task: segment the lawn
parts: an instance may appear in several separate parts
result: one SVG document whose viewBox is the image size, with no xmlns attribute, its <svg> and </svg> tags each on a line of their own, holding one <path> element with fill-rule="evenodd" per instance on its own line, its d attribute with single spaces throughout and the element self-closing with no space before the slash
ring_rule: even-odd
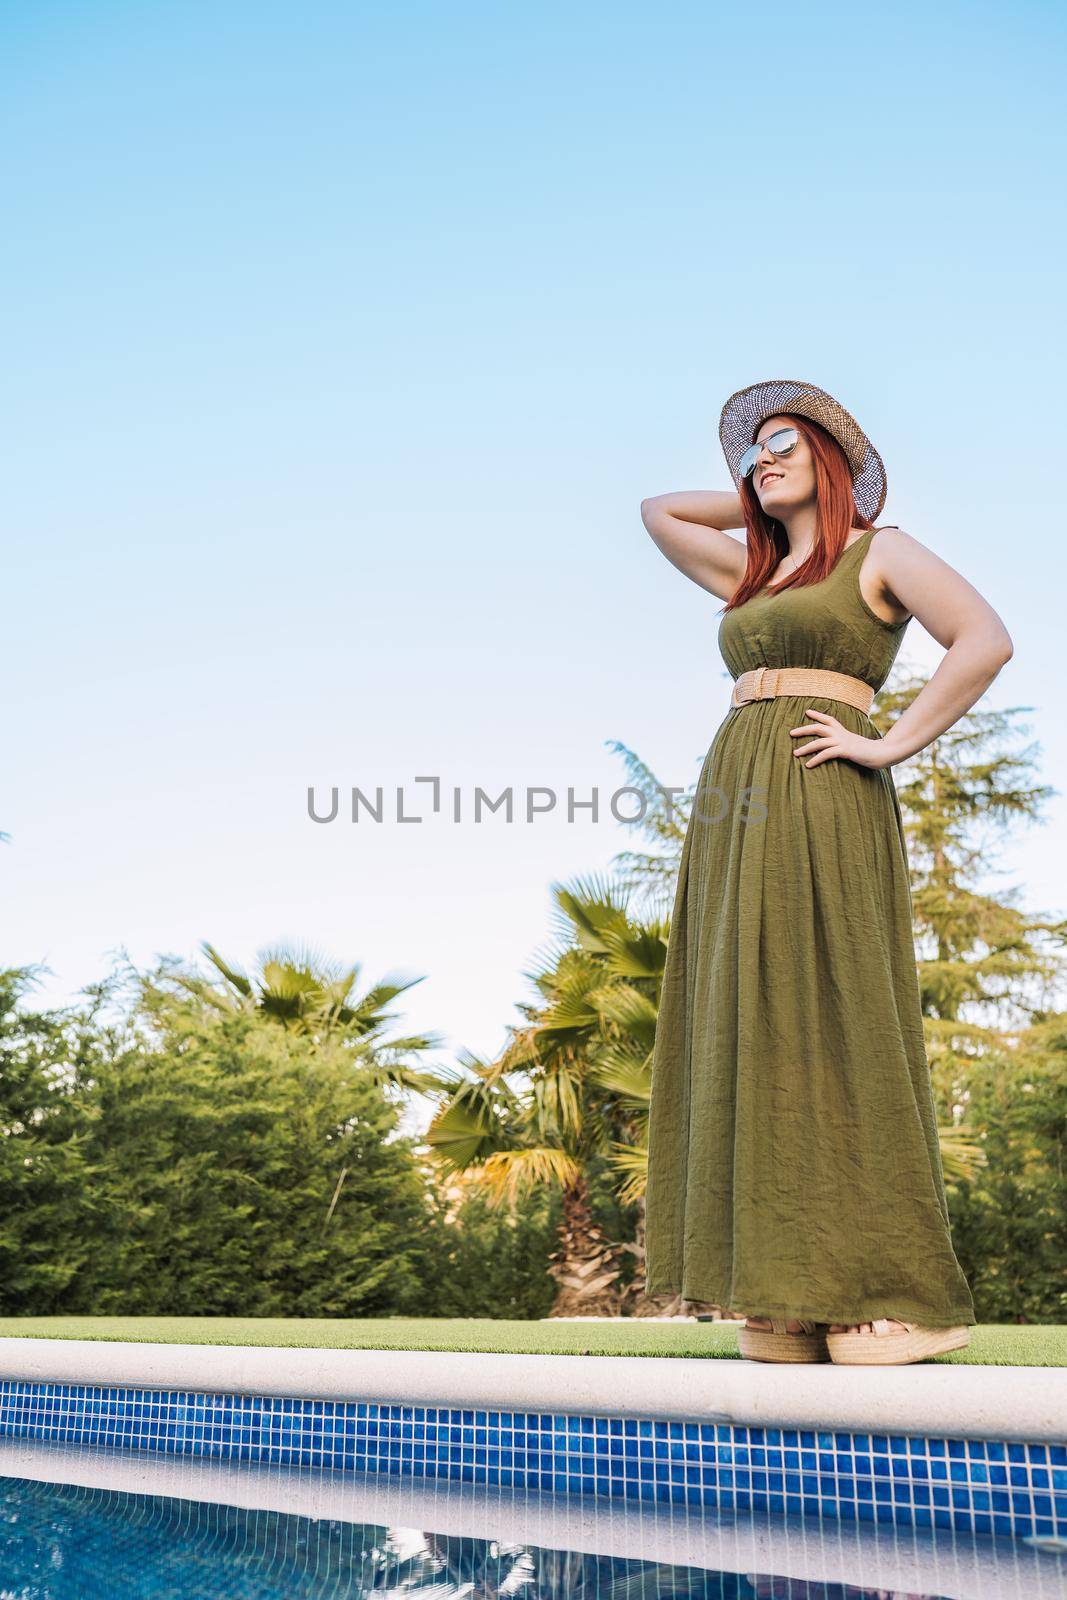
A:
<svg viewBox="0 0 1067 1600">
<path fill-rule="evenodd" d="M 621 1320 L 615 1323 L 412 1318 L 348 1319 L 57 1317 L 0 1319 L 0 1336 L 160 1343 L 315 1348 L 617 1356 L 706 1357 L 737 1359 L 737 1324 Z M 943 1363 L 1067 1367 L 1067 1326 L 978 1325 L 972 1328 L 968 1349 L 933 1358 Z"/>
</svg>

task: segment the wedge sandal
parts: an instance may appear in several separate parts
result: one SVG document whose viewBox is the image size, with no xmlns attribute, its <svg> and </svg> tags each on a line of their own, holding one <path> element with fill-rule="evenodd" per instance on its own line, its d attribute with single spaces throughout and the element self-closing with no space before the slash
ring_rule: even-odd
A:
<svg viewBox="0 0 1067 1600">
<path fill-rule="evenodd" d="M 771 1331 L 743 1325 L 738 1332 L 738 1348 L 741 1356 L 753 1360 L 775 1362 L 824 1362 L 830 1360 L 825 1329 L 829 1325 L 799 1318 L 801 1331 L 787 1332 L 787 1319 L 767 1318 L 771 1323 Z"/>
<path fill-rule="evenodd" d="M 871 1321 L 872 1332 L 851 1333 L 841 1332 L 827 1332 L 825 1341 L 833 1364 L 852 1365 L 878 1365 L 905 1364 L 924 1360 L 939 1354 L 966 1347 L 969 1343 L 969 1328 L 965 1326 L 942 1328 L 927 1328 L 901 1318 L 882 1318 Z M 902 1322 L 904 1331 L 888 1326 L 891 1320 Z"/>
</svg>

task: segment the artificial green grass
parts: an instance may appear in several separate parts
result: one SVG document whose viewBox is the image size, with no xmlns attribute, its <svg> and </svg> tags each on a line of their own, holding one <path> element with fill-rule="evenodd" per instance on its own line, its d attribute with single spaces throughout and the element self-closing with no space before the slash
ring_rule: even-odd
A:
<svg viewBox="0 0 1067 1600">
<path fill-rule="evenodd" d="M 544 1354 L 580 1354 L 596 1356 L 713 1357 L 737 1360 L 737 1324 L 654 1321 L 630 1318 L 612 1322 L 522 1321 L 432 1318 L 327 1319 L 115 1317 L 0 1318 L 0 1337 L 21 1337 L 236 1346 Z M 1042 1367 L 1067 1367 L 1067 1326 L 976 1325 L 967 1348 L 932 1358 L 942 1363 Z"/>
</svg>

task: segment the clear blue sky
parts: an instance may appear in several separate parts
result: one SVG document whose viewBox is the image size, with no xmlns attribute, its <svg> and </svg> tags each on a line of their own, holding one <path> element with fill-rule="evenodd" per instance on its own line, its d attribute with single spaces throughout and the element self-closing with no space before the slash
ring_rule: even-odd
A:
<svg viewBox="0 0 1067 1600">
<path fill-rule="evenodd" d="M 884 512 L 966 574 L 1001 612 L 1017 646 L 988 703 L 1031 706 L 1046 781 L 1067 791 L 1067 720 L 1055 701 L 1064 675 L 1063 350 L 1063 14 L 1049 5 L 662 7 L 180 3 L 147 5 L 14 0 L 0 11 L 6 558 L 7 731 L 1 799 L 2 962 L 50 964 L 45 997 L 62 1001 L 108 970 L 109 952 L 194 954 L 205 937 L 242 963 L 270 941 L 307 941 L 378 976 L 426 974 L 407 1005 L 408 1025 L 440 1029 L 452 1046 L 494 1052 L 527 989 L 522 975 L 550 933 L 550 882 L 601 868 L 633 839 L 609 821 L 315 827 L 305 816 L 306 785 L 390 786 L 437 773 L 448 790 L 547 784 L 609 794 L 624 778 L 605 741 L 623 739 L 669 783 L 690 783 L 726 707 L 716 601 L 665 563 L 641 527 L 640 498 L 670 489 L 730 486 L 715 432 L 721 401 L 739 385 L 775 375 L 813 380 L 853 409 L 885 457 L 891 490 Z M 1002 865 L 1029 905 L 1067 910 L 1062 794 L 1045 826 L 1011 840 Z M 913 623 L 904 654 L 929 670 L 941 652 Z"/>
</svg>

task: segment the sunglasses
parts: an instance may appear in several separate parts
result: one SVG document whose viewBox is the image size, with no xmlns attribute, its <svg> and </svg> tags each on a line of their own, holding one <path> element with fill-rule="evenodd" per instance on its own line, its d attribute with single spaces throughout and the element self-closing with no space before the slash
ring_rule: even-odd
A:
<svg viewBox="0 0 1067 1600">
<path fill-rule="evenodd" d="M 764 449 L 768 449 L 776 457 L 786 456 L 794 450 L 799 441 L 799 431 L 793 427 L 785 427 L 774 432 L 764 440 L 758 442 L 749 447 L 740 458 L 739 474 L 742 479 L 752 474 Z"/>
</svg>

